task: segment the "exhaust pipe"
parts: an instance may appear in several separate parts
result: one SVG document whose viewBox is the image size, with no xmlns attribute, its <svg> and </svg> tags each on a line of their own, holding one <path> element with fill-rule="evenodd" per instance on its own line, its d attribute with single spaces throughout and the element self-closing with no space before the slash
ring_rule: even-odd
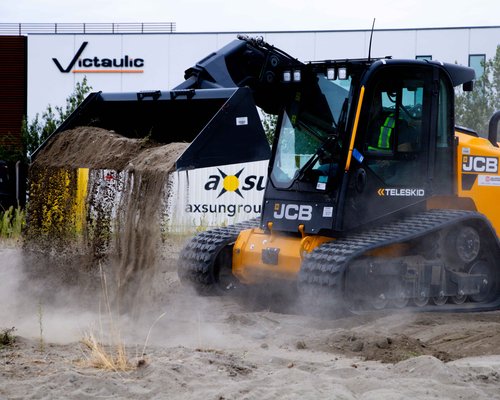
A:
<svg viewBox="0 0 500 400">
<path fill-rule="evenodd" d="M 489 140 L 495 147 L 499 147 L 498 142 L 498 129 L 500 121 L 500 110 L 494 113 L 491 118 L 489 124 L 488 138 Z"/>
</svg>

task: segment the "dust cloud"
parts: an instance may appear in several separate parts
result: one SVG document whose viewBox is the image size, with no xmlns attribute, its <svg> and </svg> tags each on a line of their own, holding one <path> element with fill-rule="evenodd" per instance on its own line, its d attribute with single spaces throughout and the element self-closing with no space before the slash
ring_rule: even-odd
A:
<svg viewBox="0 0 500 400">
<path fill-rule="evenodd" d="M 3 269 L 5 289 L 1 288 L 6 300 L 0 320 L 3 325 L 13 325 L 22 336 L 38 338 L 41 334 L 52 342 L 69 342 L 81 339 L 85 329 L 110 330 L 102 327 L 113 323 L 126 341 L 140 343 L 146 336 L 151 343 L 162 345 L 225 346 L 242 340 L 228 332 L 227 317 L 241 313 L 244 307 L 261 311 L 268 291 L 254 291 L 252 295 L 227 303 L 225 299 L 201 298 L 188 288 L 181 286 L 177 276 L 177 258 L 186 238 L 163 231 L 161 210 L 170 190 L 168 175 L 174 169 L 175 161 L 186 147 L 186 143 L 157 144 L 145 139 L 130 139 L 99 128 L 81 127 L 60 133 L 39 153 L 30 170 L 31 185 L 28 214 L 29 218 L 23 247 L 9 253 L 9 265 Z M 86 201 L 83 206 L 77 202 L 81 189 L 79 168 L 89 168 Z M 257 327 L 248 325 L 242 329 L 259 335 Z M 276 308 L 281 307 L 277 297 L 272 302 Z"/>
<path fill-rule="evenodd" d="M 29 276 L 25 274 L 25 261 L 22 250 L 18 248 L 0 249 L 0 256 L 2 263 L 0 270 L 0 319 L 2 328 L 15 328 L 15 333 L 27 337 L 31 337 L 58 343 L 74 341 L 80 339 L 83 331 L 95 323 L 97 314 L 93 308 L 84 308 L 80 306 L 78 298 L 74 296 L 70 289 L 65 287 L 51 288 L 41 285 L 41 281 L 29 279 Z M 50 298 L 42 293 L 48 293 L 49 288 L 51 292 Z"/>
<path fill-rule="evenodd" d="M 119 340 L 129 344 L 167 347 L 180 346 L 199 348 L 224 348 L 242 346 L 246 336 L 260 341 L 279 327 L 276 323 L 244 316 L 248 312 L 272 312 L 264 304 L 263 291 L 255 290 L 251 296 L 243 296 L 206 298 L 197 296 L 193 290 L 181 285 L 177 277 L 176 265 L 179 243 L 175 242 L 168 245 L 159 258 L 162 262 L 158 263 L 153 270 L 151 279 L 144 279 L 138 286 L 138 290 L 129 309 L 124 309 L 123 304 L 110 300 L 114 276 L 104 271 L 109 265 L 102 266 L 100 274 L 80 274 L 76 282 L 68 283 L 67 273 L 62 266 L 56 264 L 50 265 L 50 258 L 38 259 L 35 274 L 32 255 L 19 248 L 0 249 L 0 256 L 3 261 L 0 270 L 0 328 L 16 327 L 15 335 L 35 340 L 35 346 L 40 346 L 40 342 L 66 344 L 80 341 L 90 331 L 105 343 L 115 343 L 119 335 Z"/>
<path fill-rule="evenodd" d="M 15 327 L 30 332 L 37 332 L 36 318 L 42 312 L 44 322 L 58 330 L 56 321 L 50 321 L 49 315 L 58 314 L 65 326 L 61 331 L 67 331 L 110 316 L 116 313 L 122 321 L 133 320 L 135 324 L 147 326 L 165 311 L 160 306 L 165 303 L 165 293 L 176 279 L 175 266 L 177 254 L 185 238 L 171 235 L 163 230 L 161 212 L 170 191 L 168 176 L 175 168 L 175 161 L 188 145 L 184 143 L 159 144 L 146 139 L 128 139 L 110 131 L 92 127 L 80 127 L 59 134 L 40 152 L 30 168 L 30 196 L 27 227 L 22 250 L 10 254 L 11 261 L 2 273 L 8 274 L 10 291 L 8 297 L 13 304 L 8 313 L 29 316 L 21 320 L 36 321 L 25 330 L 22 323 L 17 323 Z M 87 179 L 83 181 L 87 195 L 81 196 L 81 168 L 88 168 Z M 87 198 L 85 204 L 79 204 L 79 197 Z M 2 324 L 10 320 L 3 315 Z"/>
<path fill-rule="evenodd" d="M 90 282 L 81 282 L 86 277 L 99 276 L 103 267 L 109 277 L 110 291 L 127 311 L 135 297 L 152 279 L 159 260 L 159 253 L 167 234 L 162 232 L 161 211 L 168 196 L 168 176 L 175 168 L 175 161 L 186 147 L 186 143 L 158 144 L 145 139 L 129 139 L 110 131 L 92 127 L 81 127 L 60 133 L 39 154 L 30 169 L 31 180 L 26 250 L 30 252 L 35 264 L 43 264 L 49 258 L 45 272 L 50 273 L 50 269 L 57 269 L 57 277 L 64 275 L 65 283 L 81 287 Z M 100 287 L 98 280 L 94 283 L 95 289 Z"/>
</svg>

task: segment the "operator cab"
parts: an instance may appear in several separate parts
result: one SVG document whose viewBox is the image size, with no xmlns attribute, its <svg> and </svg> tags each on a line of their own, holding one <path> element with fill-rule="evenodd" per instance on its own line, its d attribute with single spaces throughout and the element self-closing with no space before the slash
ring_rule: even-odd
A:
<svg viewBox="0 0 500 400">
<path fill-rule="evenodd" d="M 271 221 L 275 230 L 296 233 L 298 225 L 303 225 L 303 232 L 330 236 L 368 224 L 391 215 L 423 210 L 430 196 L 453 194 L 454 150 L 453 86 L 471 81 L 474 76 L 473 69 L 424 61 L 383 59 L 374 61 L 362 60 L 306 64 L 301 72 L 301 81 L 292 83 L 289 100 L 278 121 L 263 209 L 262 226 L 265 230 Z"/>
<path fill-rule="evenodd" d="M 350 79 L 327 79 L 322 72 L 316 74 L 317 84 L 311 86 L 307 86 L 305 90 L 297 91 L 291 106 L 285 109 L 280 119 L 277 147 L 272 163 L 271 179 L 275 187 L 285 189 L 298 185 L 303 190 L 324 192 L 335 183 L 339 173 L 341 137 L 340 132 L 344 131 L 347 120 L 351 84 Z"/>
</svg>

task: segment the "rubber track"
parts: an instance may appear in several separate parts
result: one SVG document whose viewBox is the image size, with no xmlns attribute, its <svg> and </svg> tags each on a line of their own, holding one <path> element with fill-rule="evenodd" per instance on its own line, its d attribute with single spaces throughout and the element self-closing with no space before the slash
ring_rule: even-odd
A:
<svg viewBox="0 0 500 400">
<path fill-rule="evenodd" d="M 491 229 L 494 237 L 496 236 L 488 220 L 481 214 L 473 211 L 455 210 L 430 210 L 401 220 L 342 238 L 319 246 L 313 251 L 305 256 L 301 268 L 298 278 L 298 288 L 304 294 L 316 294 L 320 296 L 327 292 L 329 301 L 334 302 L 343 301 L 343 281 L 345 272 L 350 262 L 364 253 L 377 248 L 418 238 L 447 227 L 452 226 L 467 220 L 481 220 Z M 489 303 L 465 303 L 461 305 L 447 304 L 443 306 L 428 306 L 415 309 L 422 311 L 442 311 L 446 310 L 457 312 L 500 309 L 500 296 Z"/>
<path fill-rule="evenodd" d="M 250 220 L 225 227 L 220 227 L 200 233 L 189 240 L 181 251 L 179 258 L 178 274 L 182 283 L 193 285 L 198 292 L 202 293 L 209 293 L 216 283 L 212 272 L 212 268 L 217 256 L 222 249 L 229 244 L 235 241 L 241 231 L 259 226 L 259 218 Z"/>
</svg>

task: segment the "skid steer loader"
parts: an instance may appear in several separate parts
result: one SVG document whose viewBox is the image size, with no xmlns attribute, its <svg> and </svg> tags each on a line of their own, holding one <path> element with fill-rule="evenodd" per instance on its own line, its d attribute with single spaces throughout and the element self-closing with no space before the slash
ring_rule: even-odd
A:
<svg viewBox="0 0 500 400">
<path fill-rule="evenodd" d="M 332 60 L 303 63 L 259 39 L 239 38 L 248 50 L 226 64 L 233 75 L 246 76 L 237 82 L 251 87 L 256 104 L 271 112 L 279 114 L 260 219 L 202 232 L 187 242 L 180 255 L 178 273 L 181 281 L 203 294 L 224 294 L 243 286 L 275 281 L 289 282 L 297 287 L 298 294 L 317 307 L 342 307 L 353 310 L 413 307 L 420 310 L 457 311 L 500 309 L 500 215 L 496 201 L 500 193 L 498 129 L 499 111 L 492 117 L 487 138 L 454 124 L 454 88 L 462 84 L 464 90 L 471 90 L 475 74 L 471 68 L 431 61 L 380 59 Z M 186 87 L 206 76 L 207 71 L 199 66 L 187 71 Z M 248 66 L 245 70 L 231 69 L 230 64 Z M 225 76 L 212 74 L 214 84 Z"/>
</svg>

